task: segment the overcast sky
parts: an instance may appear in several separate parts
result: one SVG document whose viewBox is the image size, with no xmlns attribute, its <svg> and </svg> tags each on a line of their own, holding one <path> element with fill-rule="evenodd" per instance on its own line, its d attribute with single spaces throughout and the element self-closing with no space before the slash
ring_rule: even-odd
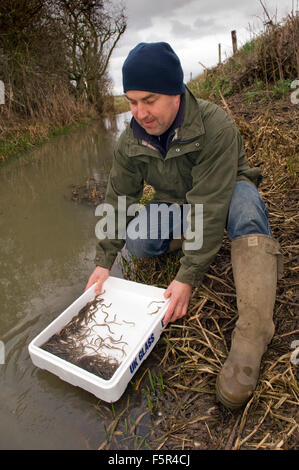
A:
<svg viewBox="0 0 299 470">
<path fill-rule="evenodd" d="M 112 55 L 109 69 L 114 85 L 114 94 L 123 94 L 121 69 L 124 61 L 131 49 L 141 42 L 154 42 L 163 41 L 168 42 L 180 58 L 184 73 L 184 81 L 189 82 L 191 72 L 193 78 L 203 72 L 203 66 L 210 67 L 218 63 L 218 43 L 221 43 L 223 60 L 232 54 L 231 31 L 236 29 L 237 33 L 238 47 L 248 41 L 263 28 L 264 13 L 259 0 L 123 0 L 126 10 L 128 26 Z M 276 16 L 279 21 L 293 10 L 298 10 L 298 0 L 262 0 L 267 5 L 270 16 Z M 114 0 L 115 5 L 120 2 Z"/>
</svg>

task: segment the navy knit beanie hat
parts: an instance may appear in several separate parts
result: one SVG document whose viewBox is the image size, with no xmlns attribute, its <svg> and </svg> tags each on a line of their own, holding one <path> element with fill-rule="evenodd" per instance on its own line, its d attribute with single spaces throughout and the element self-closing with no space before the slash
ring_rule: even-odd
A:
<svg viewBox="0 0 299 470">
<path fill-rule="evenodd" d="M 185 86 L 183 82 L 183 72 L 179 58 L 168 43 L 161 42 L 155 43 L 141 43 L 131 50 L 123 65 L 122 71 L 123 75 L 123 83 L 124 93 L 129 90 L 139 90 L 171 95 L 181 94 L 185 92 Z"/>
</svg>

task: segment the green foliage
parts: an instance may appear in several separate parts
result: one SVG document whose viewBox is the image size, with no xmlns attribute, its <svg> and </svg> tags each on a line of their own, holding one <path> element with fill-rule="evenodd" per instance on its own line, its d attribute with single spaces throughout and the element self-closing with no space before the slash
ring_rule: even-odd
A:
<svg viewBox="0 0 299 470">
<path fill-rule="evenodd" d="M 0 155 L 3 161 L 4 160 L 9 157 L 16 154 L 18 152 L 24 152 L 32 149 L 33 145 L 30 139 L 29 133 L 25 132 L 24 134 L 20 134 L 17 132 L 10 132 L 5 138 L 0 140 Z"/>
<path fill-rule="evenodd" d="M 224 97 L 226 97 L 230 96 L 233 92 L 233 87 L 231 86 L 229 78 L 225 77 L 221 77 L 216 83 L 216 91 L 219 95 L 219 91 L 221 91 Z"/>
<path fill-rule="evenodd" d="M 246 42 L 242 47 L 239 52 L 243 52 L 248 53 L 248 52 L 253 50 L 254 48 L 254 41 L 249 41 L 251 42 Z"/>
<path fill-rule="evenodd" d="M 245 97 L 246 101 L 250 101 L 254 98 L 258 96 L 259 96 L 259 92 L 255 91 L 248 91 L 250 92 L 246 92 Z"/>
<path fill-rule="evenodd" d="M 299 170 L 299 157 L 288 157 L 286 162 L 290 174 L 294 177 L 298 174 Z"/>
<path fill-rule="evenodd" d="M 276 83 L 274 85 L 271 91 L 272 96 L 275 98 L 283 97 L 289 94 L 291 88 L 290 88 L 292 80 L 288 79 L 284 80 L 280 80 Z"/>
<path fill-rule="evenodd" d="M 254 89 L 257 90 L 265 90 L 266 86 L 265 82 L 262 80 L 256 80 L 254 83 Z"/>
<path fill-rule="evenodd" d="M 116 114 L 117 114 L 129 111 L 130 109 L 130 105 L 126 97 L 124 96 L 114 96 L 114 106 Z"/>
<path fill-rule="evenodd" d="M 220 90 L 223 96 L 227 97 L 233 94 L 233 87 L 231 83 L 229 78 L 224 75 L 220 75 L 214 74 L 216 75 L 210 75 L 205 79 L 200 81 L 198 86 L 193 85 L 193 90 L 191 86 L 191 91 L 193 91 L 196 96 L 198 96 L 203 99 L 207 99 L 213 95 L 220 96 Z"/>
</svg>

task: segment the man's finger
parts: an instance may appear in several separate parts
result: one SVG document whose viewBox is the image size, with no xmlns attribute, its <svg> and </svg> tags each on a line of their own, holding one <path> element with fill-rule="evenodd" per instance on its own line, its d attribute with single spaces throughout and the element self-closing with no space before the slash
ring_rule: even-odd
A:
<svg viewBox="0 0 299 470">
<path fill-rule="evenodd" d="M 92 285 L 96 282 L 98 281 L 89 281 L 86 286 L 84 290 L 85 291 L 87 291 L 91 286 Z"/>
<path fill-rule="evenodd" d="M 102 292 L 102 288 L 103 282 L 102 280 L 98 280 L 97 283 L 97 287 L 96 285 L 95 292 L 96 294 L 100 294 Z"/>
<path fill-rule="evenodd" d="M 173 322 L 181 318 L 187 313 L 188 305 L 186 305 L 181 303 L 177 303 L 173 302 L 169 307 L 164 317 L 163 321 L 165 324 L 169 322 Z"/>
<path fill-rule="evenodd" d="M 169 306 L 164 316 L 163 321 L 164 324 L 167 324 L 170 320 L 174 312 L 175 307 L 175 303 L 172 301 Z"/>
<path fill-rule="evenodd" d="M 164 293 L 164 298 L 166 298 L 166 299 L 170 297 L 171 296 L 171 292 L 170 289 L 167 289 Z"/>
<path fill-rule="evenodd" d="M 172 314 L 172 311 L 168 311 L 170 310 L 168 309 L 163 318 L 163 322 L 165 326 L 166 326 L 170 319 Z"/>
</svg>

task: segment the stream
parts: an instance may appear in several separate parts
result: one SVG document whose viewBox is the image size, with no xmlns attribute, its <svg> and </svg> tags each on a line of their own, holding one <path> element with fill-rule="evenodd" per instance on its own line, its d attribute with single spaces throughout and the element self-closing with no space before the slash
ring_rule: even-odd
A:
<svg viewBox="0 0 299 470">
<path fill-rule="evenodd" d="M 122 397 L 113 407 L 80 388 L 72 386 L 46 371 L 36 368 L 31 361 L 28 351 L 28 346 L 31 340 L 83 293 L 87 280 L 94 268 L 95 240 L 95 206 L 72 201 L 72 185 L 83 185 L 88 177 L 100 181 L 106 181 L 111 166 L 114 144 L 129 117 L 129 112 L 118 116 L 116 122 L 105 121 L 83 126 L 65 135 L 57 137 L 30 153 L 8 163 L 0 169 L 0 231 L 1 235 L 0 258 L 0 339 L 2 347 L 2 362 L 0 359 L 0 449 L 97 449 L 106 438 L 106 430 L 116 414 L 124 411 L 127 421 L 135 420 L 146 410 L 146 397 L 134 391 L 130 384 Z M 131 438 L 123 435 L 119 442 L 112 444 L 110 448 L 133 449 L 136 444 Z M 140 422 L 138 432 L 142 438 L 150 424 L 150 418 L 147 414 Z"/>
</svg>

